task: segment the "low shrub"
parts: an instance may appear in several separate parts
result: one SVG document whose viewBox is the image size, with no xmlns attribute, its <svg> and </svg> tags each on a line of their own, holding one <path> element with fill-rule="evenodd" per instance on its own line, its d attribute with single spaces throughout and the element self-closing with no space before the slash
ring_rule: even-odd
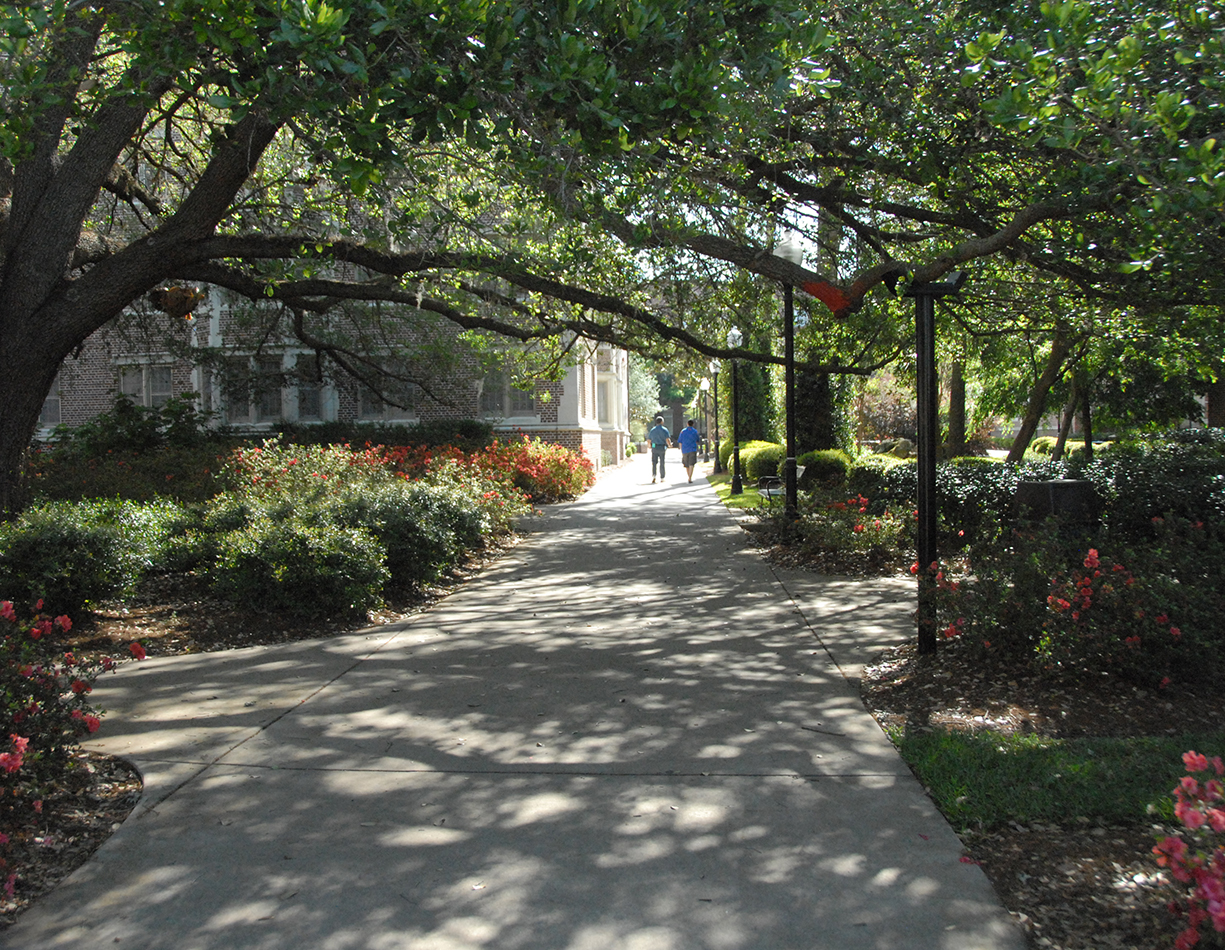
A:
<svg viewBox="0 0 1225 950">
<path fill-rule="evenodd" d="M 742 474 L 745 469 L 746 454 L 757 449 L 777 445 L 776 443 L 754 440 L 739 445 Z M 733 454 L 734 444 L 731 440 L 724 440 L 719 447 L 719 454 L 721 465 L 724 469 L 730 472 L 731 468 L 731 459 Z"/>
<path fill-rule="evenodd" d="M 1218 567 L 1225 555 L 1225 543 L 1199 523 L 1180 522 L 1168 526 L 1157 544 L 1128 545 L 1104 530 L 1095 536 L 1071 536 L 1054 522 L 1021 530 L 1001 526 L 975 543 L 963 577 L 942 570 L 938 577 L 941 624 L 945 637 L 965 637 L 1054 677 L 1081 680 L 1088 676 L 1113 675 L 1154 687 L 1174 679 L 1215 681 L 1225 674 L 1225 635 L 1217 622 L 1225 608 L 1225 581 Z"/>
<path fill-rule="evenodd" d="M 364 529 L 376 537 L 385 550 L 389 588 L 401 590 L 414 590 L 435 581 L 448 569 L 455 566 L 466 551 L 483 544 L 482 513 L 458 487 L 422 483 L 410 483 L 401 481 L 374 489 L 351 492 L 336 500 L 334 515 L 337 522 L 348 527 Z"/>
<path fill-rule="evenodd" d="M 234 443 L 219 440 L 194 446 L 169 445 L 141 452 L 111 450 L 96 456 L 44 446 L 32 452 L 26 470 L 31 493 L 38 498 L 48 500 L 76 500 L 104 498 L 144 501 L 167 498 L 183 503 L 204 501 L 222 489 L 219 475 L 225 454 Z"/>
<path fill-rule="evenodd" d="M 454 446 L 466 452 L 476 451 L 491 445 L 494 437 L 492 424 L 483 420 L 465 419 L 449 419 L 407 424 L 333 421 L 315 424 L 286 424 L 279 427 L 282 443 L 294 445 L 320 445 L 343 444 L 360 447 L 368 445 L 412 445 L 430 447 Z"/>
<path fill-rule="evenodd" d="M 896 506 L 913 502 L 917 487 L 917 477 L 915 473 L 915 463 L 887 455 L 874 454 L 863 456 L 853 462 L 848 472 L 846 487 L 849 493 L 868 497 L 879 511 L 884 511 L 886 506 Z"/>
<path fill-rule="evenodd" d="M 55 445 L 63 452 L 88 457 L 99 457 L 109 452 L 126 453 L 144 453 L 166 445 L 181 447 L 195 447 L 212 440 L 218 433 L 208 427 L 213 414 L 198 411 L 195 406 L 196 393 L 185 393 L 169 399 L 159 407 L 150 408 L 138 405 L 122 394 L 117 396 L 112 408 L 75 427 L 57 426 L 54 436 Z"/>
<path fill-rule="evenodd" d="M 851 572 L 865 569 L 870 571 L 894 566 L 900 561 L 909 533 L 905 517 L 890 511 L 873 514 L 867 496 L 838 493 L 833 490 L 818 489 L 800 499 L 800 520 L 792 527 L 799 545 L 806 554 L 817 555 L 826 566 Z"/>
<path fill-rule="evenodd" d="M 183 514 L 177 506 L 166 502 L 146 505 L 119 501 L 52 502 L 26 510 L 19 518 L 0 526 L 0 588 L 9 592 L 19 603 L 28 605 L 41 598 L 50 612 L 74 615 L 88 604 L 116 597 L 131 589 L 145 572 L 162 563 L 168 537 L 179 527 Z"/>
<path fill-rule="evenodd" d="M 292 615 L 307 616 L 363 613 L 381 602 L 382 589 L 389 576 L 385 563 L 386 551 L 369 531 L 321 521 L 312 524 L 298 518 L 282 520 L 259 516 L 244 527 L 218 537 L 218 553 L 208 572 L 219 594 L 256 610 L 282 611 Z"/>
<path fill-rule="evenodd" d="M 747 449 L 742 448 L 740 455 L 743 468 L 744 477 L 754 482 L 759 478 L 778 475 L 785 459 L 786 451 L 785 446 L 775 443 L 759 443 L 754 443 Z"/>
<path fill-rule="evenodd" d="M 818 485 L 833 488 L 844 486 L 853 463 L 851 457 L 843 450 L 816 450 L 805 453 L 797 459 L 797 465 L 805 467 L 801 488 Z"/>
<path fill-rule="evenodd" d="M 562 446 L 524 437 L 505 443 L 496 442 L 483 454 L 478 452 L 473 459 L 483 467 L 508 470 L 514 485 L 534 503 L 545 503 L 571 499 L 579 495 L 594 483 L 594 469 L 589 459 Z"/>
<path fill-rule="evenodd" d="M 1050 456 L 1058 442 L 1058 438 L 1051 436 L 1035 437 L 1031 442 L 1028 450 L 1039 455 Z"/>
</svg>

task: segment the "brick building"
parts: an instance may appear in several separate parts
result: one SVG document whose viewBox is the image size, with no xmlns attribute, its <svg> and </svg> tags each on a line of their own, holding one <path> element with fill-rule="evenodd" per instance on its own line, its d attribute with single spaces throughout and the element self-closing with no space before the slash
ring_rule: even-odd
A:
<svg viewBox="0 0 1225 950">
<path fill-rule="evenodd" d="M 271 433 L 279 424 L 335 421 L 412 422 L 445 419 L 484 419 L 499 433 L 520 433 L 583 451 L 595 466 L 621 463 L 629 440 L 627 353 L 609 346 L 579 340 L 570 352 L 579 356 L 560 381 L 539 380 L 528 390 L 512 384 L 506 371 L 481 369 L 484 364 L 457 336 L 431 339 L 419 364 L 403 369 L 421 382 L 382 390 L 391 403 L 350 377 L 319 372 L 313 352 L 294 340 L 244 323 L 221 290 L 211 289 L 188 320 L 159 317 L 125 320 L 96 332 L 79 351 L 64 362 L 44 406 L 39 435 L 45 438 L 57 424 L 77 425 L 110 408 L 120 392 L 142 406 L 157 407 L 176 396 L 194 392 L 198 409 L 212 413 L 216 422 L 250 434 Z"/>
</svg>

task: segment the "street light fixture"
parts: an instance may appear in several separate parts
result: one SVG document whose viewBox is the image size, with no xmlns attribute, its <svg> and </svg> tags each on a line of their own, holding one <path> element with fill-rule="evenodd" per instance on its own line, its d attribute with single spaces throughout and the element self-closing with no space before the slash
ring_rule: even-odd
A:
<svg viewBox="0 0 1225 950">
<path fill-rule="evenodd" d="M 719 446 L 720 448 L 718 412 L 718 376 L 721 365 L 719 359 L 712 359 L 708 365 L 709 369 L 713 376 L 714 431 L 714 442 L 715 452 L 713 474 L 721 474 L 724 470 L 721 464 Z"/>
<path fill-rule="evenodd" d="M 703 463 L 709 462 L 709 418 L 707 410 L 707 397 L 710 387 L 710 380 L 705 377 L 701 379 L 699 386 L 702 396 L 702 424 L 704 432 L 704 450 Z"/>
<path fill-rule="evenodd" d="M 793 521 L 798 519 L 798 492 L 795 435 L 794 327 L 793 287 L 789 281 L 783 284 L 784 293 L 785 425 L 786 458 L 784 464 L 784 512 L 787 519 Z M 776 247 L 775 255 L 797 266 L 803 261 L 803 247 L 795 235 L 788 233 Z"/>
<path fill-rule="evenodd" d="M 738 375 L 737 369 L 738 359 L 732 358 L 732 400 L 733 422 L 733 464 L 730 494 L 737 495 L 743 493 L 743 485 L 740 467 L 739 450 L 738 401 L 737 381 Z M 738 349 L 743 341 L 743 334 L 734 326 L 727 334 L 727 340 L 729 348 Z"/>
</svg>

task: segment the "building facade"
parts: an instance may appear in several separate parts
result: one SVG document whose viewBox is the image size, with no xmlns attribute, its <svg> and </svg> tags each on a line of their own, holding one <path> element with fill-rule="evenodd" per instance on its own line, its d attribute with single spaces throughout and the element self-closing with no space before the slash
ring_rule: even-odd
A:
<svg viewBox="0 0 1225 950">
<path fill-rule="evenodd" d="M 46 439 L 57 425 L 76 426 L 111 408 L 120 393 L 141 406 L 155 408 L 189 393 L 198 410 L 209 413 L 213 422 L 255 436 L 270 434 L 286 423 L 360 422 L 411 423 L 451 419 L 487 420 L 500 435 L 521 433 L 582 452 L 598 468 L 623 462 L 629 438 L 627 353 L 607 345 L 578 340 L 569 352 L 575 357 L 562 379 L 513 384 L 508 372 L 489 366 L 455 340 L 447 360 L 436 360 L 427 385 L 391 382 L 378 392 L 343 374 L 320 372 L 314 352 L 287 338 L 253 337 L 222 292 L 212 288 L 188 319 L 169 320 L 162 315 L 157 328 L 107 327 L 94 334 L 78 352 L 65 361 L 44 404 L 39 436 Z M 385 366 L 412 377 L 413 367 Z"/>
</svg>

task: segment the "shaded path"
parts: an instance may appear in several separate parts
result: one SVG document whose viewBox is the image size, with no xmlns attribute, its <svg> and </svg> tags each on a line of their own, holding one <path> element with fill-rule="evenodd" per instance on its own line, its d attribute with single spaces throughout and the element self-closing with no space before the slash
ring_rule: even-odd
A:
<svg viewBox="0 0 1225 950">
<path fill-rule="evenodd" d="M 960 861 L 960 846 L 847 682 L 873 643 L 905 635 L 909 609 L 903 588 L 776 573 L 754 553 L 704 480 L 652 486 L 641 456 L 573 504 L 553 507 L 537 521 L 535 535 L 483 575 L 409 623 L 324 641 L 148 661 L 101 681 L 96 697 L 110 712 L 95 748 L 125 755 L 141 767 L 147 789 L 135 813 L 84 868 L 28 912 L 4 937 L 7 946 L 198 950 L 281 947 L 440 950 L 763 950 L 777 948 L 1022 948 L 980 869 Z"/>
</svg>

